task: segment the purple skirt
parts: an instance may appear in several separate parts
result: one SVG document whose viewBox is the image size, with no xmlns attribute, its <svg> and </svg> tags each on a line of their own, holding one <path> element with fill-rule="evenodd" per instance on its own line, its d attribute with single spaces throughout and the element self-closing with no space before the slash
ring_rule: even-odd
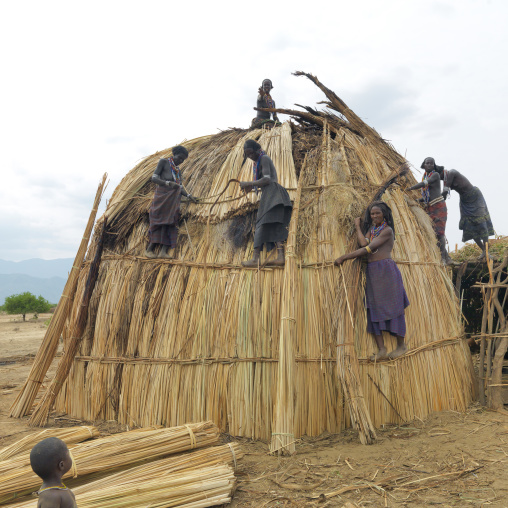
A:
<svg viewBox="0 0 508 508">
<path fill-rule="evenodd" d="M 368 263 L 366 273 L 366 285 L 365 298 L 367 310 L 368 332 L 377 335 L 381 335 L 384 330 L 394 335 L 405 336 L 406 330 L 404 310 L 409 304 L 409 302 L 403 283 L 401 274 L 395 262 L 391 259 L 385 259 Z"/>
<path fill-rule="evenodd" d="M 372 321 L 370 315 L 370 311 L 367 307 L 367 332 L 378 336 L 382 335 L 382 331 L 386 331 L 395 336 L 405 337 L 406 332 L 405 314 L 402 314 L 396 318 L 390 320 L 375 322 Z"/>
</svg>

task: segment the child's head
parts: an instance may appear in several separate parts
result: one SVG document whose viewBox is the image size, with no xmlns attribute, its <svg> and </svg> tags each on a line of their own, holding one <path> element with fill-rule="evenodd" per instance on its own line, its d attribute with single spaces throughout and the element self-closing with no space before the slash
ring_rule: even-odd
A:
<svg viewBox="0 0 508 508">
<path fill-rule="evenodd" d="M 60 439 L 55 437 L 51 437 L 43 440 L 36 444 L 32 449 L 30 455 L 30 461 L 33 471 L 44 480 L 57 476 L 61 477 L 72 467 L 72 460 L 66 444 Z"/>
</svg>

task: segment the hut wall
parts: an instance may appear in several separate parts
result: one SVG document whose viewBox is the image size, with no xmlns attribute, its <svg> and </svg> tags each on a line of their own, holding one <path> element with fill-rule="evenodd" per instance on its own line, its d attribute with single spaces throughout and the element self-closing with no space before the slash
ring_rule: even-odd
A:
<svg viewBox="0 0 508 508">
<path fill-rule="evenodd" d="M 112 419 L 131 425 L 176 425 L 193 421 L 213 420 L 225 433 L 269 440 L 276 388 L 283 268 L 243 269 L 240 262 L 252 255 L 252 234 L 239 247 L 230 239 L 235 217 L 243 216 L 256 207 L 257 196 L 243 197 L 236 185 L 221 197 L 221 204 L 184 205 L 188 224 L 181 227 L 176 261 L 146 259 L 142 254 L 146 244 L 146 214 L 153 192 L 147 183 L 159 156 L 154 156 L 136 167 L 117 188 L 106 213 L 117 237 L 110 250 L 104 254 L 81 350 L 57 402 L 58 409 L 85 420 Z M 394 162 L 378 155 L 374 145 L 346 130 L 333 139 L 309 141 L 307 168 L 294 167 L 292 130 L 286 124 L 272 131 L 230 132 L 189 142 L 190 152 L 186 181 L 191 194 L 217 196 L 230 178 L 251 179 L 252 165 L 243 161 L 241 150 L 245 138 L 256 138 L 273 158 L 281 181 L 293 194 L 299 173 L 305 184 L 299 224 L 295 390 L 295 436 L 317 435 L 325 431 L 338 432 L 350 424 L 336 368 L 336 345 L 350 317 L 344 294 L 351 281 L 342 279 L 332 260 L 354 245 L 352 219 L 362 211 L 373 192 L 394 168 Z M 462 340 L 458 306 L 448 273 L 440 263 L 438 248 L 428 238 L 429 218 L 413 211 L 414 205 L 398 187 L 383 196 L 394 212 L 396 239 L 393 255 L 401 271 L 411 305 L 406 309 L 408 354 L 395 361 L 373 364 L 366 359 L 376 350 L 373 337 L 367 334 L 363 284 L 355 290 L 354 341 L 359 359 L 364 394 L 375 426 L 414 419 L 445 409 L 464 410 L 474 396 L 472 364 L 468 350 Z M 397 410 L 398 416 L 379 392 L 379 387 Z M 386 336 L 388 348 L 395 346 L 393 338 Z M 203 224 L 211 213 L 211 224 Z M 324 188 L 315 184 L 326 181 Z"/>
</svg>

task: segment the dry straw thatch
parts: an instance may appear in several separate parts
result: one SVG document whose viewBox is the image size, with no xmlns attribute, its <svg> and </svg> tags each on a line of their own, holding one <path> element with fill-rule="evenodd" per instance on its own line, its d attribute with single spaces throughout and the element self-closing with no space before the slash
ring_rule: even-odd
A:
<svg viewBox="0 0 508 508">
<path fill-rule="evenodd" d="M 355 423 L 360 431 L 367 419 L 376 426 L 424 417 L 435 410 L 464 410 L 474 396 L 473 370 L 468 349 L 461 340 L 462 332 L 456 298 L 446 268 L 442 267 L 429 219 L 404 190 L 415 181 L 411 174 L 392 185 L 382 196 L 392 209 L 397 230 L 393 256 L 398 263 L 411 304 L 407 310 L 407 342 L 411 352 L 392 362 L 371 363 L 366 358 L 375 350 L 374 339 L 366 331 L 363 276 L 359 260 L 346 264 L 342 272 L 333 266 L 333 259 L 354 246 L 353 218 L 362 212 L 382 184 L 399 171 L 405 160 L 315 77 L 307 75 L 328 97 L 326 112 L 278 110 L 291 115 L 297 123 L 287 123 L 270 131 L 234 129 L 184 143 L 191 154 L 183 165 L 184 184 L 193 195 L 205 198 L 200 204 L 183 204 L 182 211 L 187 222 L 181 226 L 175 260 L 151 260 L 142 256 L 147 243 L 148 212 L 154 188 L 149 179 L 160 157 L 169 156 L 170 149 L 152 155 L 137 165 L 116 188 L 107 208 L 108 231 L 99 276 L 90 304 L 86 327 L 68 378 L 56 401 L 57 409 L 87 420 L 114 419 L 130 425 L 175 424 L 212 419 L 222 430 L 234 435 L 270 440 L 273 433 L 285 436 L 284 451 L 289 451 L 293 440 L 303 435 L 337 432 Z M 299 180 L 301 188 L 298 218 L 296 213 L 292 226 L 294 244 L 289 247 L 285 269 L 262 267 L 260 270 L 240 267 L 252 252 L 252 219 L 259 197 L 254 194 L 244 196 L 233 183 L 220 195 L 230 179 L 252 179 L 252 163 L 243 160 L 243 141 L 254 137 L 274 160 L 281 182 L 294 200 Z M 87 277 L 87 263 L 80 274 L 77 294 L 82 294 Z M 91 261 L 98 243 L 99 227 L 86 259 Z M 75 302 L 68 323 L 68 334 L 79 310 Z M 376 437 L 368 423 L 362 432 L 371 440 Z M 287 422 L 279 424 L 284 413 L 294 415 Z M 386 337 L 388 347 L 394 347 L 394 339 Z M 280 369 L 280 357 L 289 367 Z"/>
</svg>

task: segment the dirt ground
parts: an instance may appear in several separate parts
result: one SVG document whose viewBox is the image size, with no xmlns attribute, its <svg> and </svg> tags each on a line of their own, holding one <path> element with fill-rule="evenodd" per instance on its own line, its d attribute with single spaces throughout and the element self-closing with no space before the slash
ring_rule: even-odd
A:
<svg viewBox="0 0 508 508">
<path fill-rule="evenodd" d="M 349 430 L 339 435 L 326 435 L 315 438 L 304 438 L 297 445 L 297 453 L 291 457 L 272 457 L 267 454 L 267 443 L 239 439 L 247 455 L 238 463 L 238 483 L 232 507 L 370 507 L 485 506 L 508 507 L 508 415 L 486 410 L 475 404 L 465 413 L 447 412 L 435 414 L 423 421 L 415 421 L 403 426 L 393 426 L 379 429 L 377 443 L 370 446 L 361 445 L 354 431 Z M 13 442 L 34 430 L 27 427 L 26 420 L 9 419 L 8 411 L 27 375 L 46 328 L 44 323 L 51 315 L 41 315 L 38 320 L 29 320 L 23 324 L 21 317 L 0 315 L 0 448 Z M 61 415 L 51 419 L 50 426 L 69 426 L 83 423 Z M 92 422 L 106 433 L 125 430 L 111 422 Z M 236 440 L 233 436 L 223 435 L 225 441 Z M 55 367 L 55 362 L 47 376 L 48 382 Z"/>
</svg>

